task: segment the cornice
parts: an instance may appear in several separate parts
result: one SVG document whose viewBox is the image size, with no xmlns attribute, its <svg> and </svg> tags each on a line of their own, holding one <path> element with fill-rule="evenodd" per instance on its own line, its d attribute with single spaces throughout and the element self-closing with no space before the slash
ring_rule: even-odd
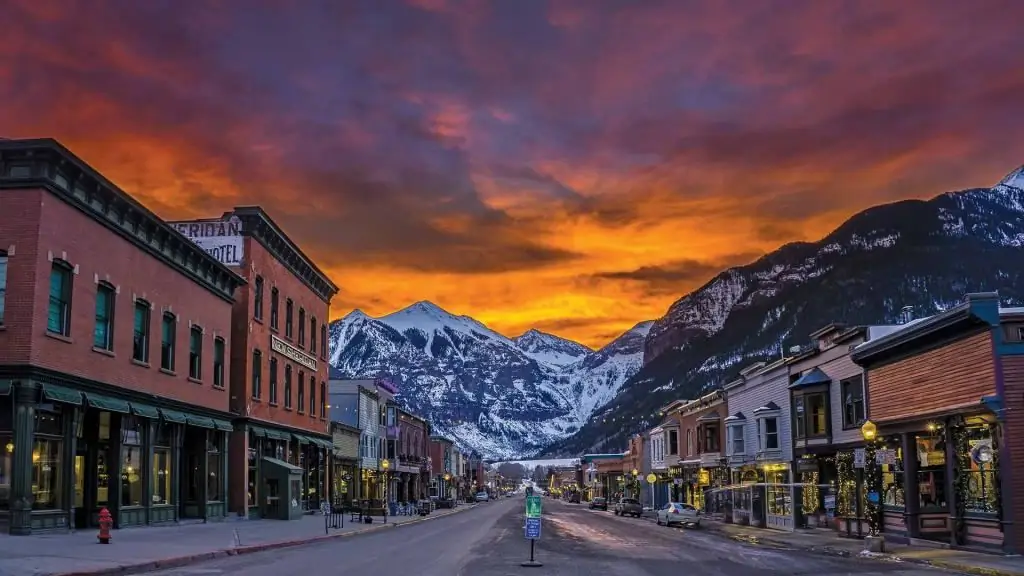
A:
<svg viewBox="0 0 1024 576">
<path fill-rule="evenodd" d="M 247 283 L 245 279 L 207 253 L 54 139 L 0 140 L 0 190 L 37 188 L 44 189 L 156 259 L 179 272 L 222 299 L 234 303 L 234 289 Z"/>
<path fill-rule="evenodd" d="M 225 218 L 236 215 L 242 223 L 242 234 L 254 238 L 327 305 L 340 289 L 301 250 L 268 215 L 260 206 L 241 206 L 224 215 Z"/>
</svg>

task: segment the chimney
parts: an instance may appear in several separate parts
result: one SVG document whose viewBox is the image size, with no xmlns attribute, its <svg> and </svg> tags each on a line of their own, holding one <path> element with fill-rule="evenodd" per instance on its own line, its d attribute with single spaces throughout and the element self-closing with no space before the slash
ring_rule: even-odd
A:
<svg viewBox="0 0 1024 576">
<path fill-rule="evenodd" d="M 908 305 L 901 308 L 900 320 L 899 324 L 904 324 L 908 323 L 913 320 L 913 306 Z"/>
</svg>

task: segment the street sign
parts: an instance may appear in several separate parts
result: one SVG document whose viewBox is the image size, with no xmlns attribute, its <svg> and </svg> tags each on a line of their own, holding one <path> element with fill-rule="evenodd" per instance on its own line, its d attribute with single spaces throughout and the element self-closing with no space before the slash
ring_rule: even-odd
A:
<svg viewBox="0 0 1024 576">
<path fill-rule="evenodd" d="M 649 484 L 655 484 L 657 480 L 657 476 L 653 473 L 651 473 L 646 476 L 646 479 Z"/>
<path fill-rule="evenodd" d="M 533 540 L 541 538 L 541 518 L 537 517 L 538 518 L 527 518 L 525 526 L 525 538 Z"/>
<path fill-rule="evenodd" d="M 526 516 L 528 519 L 533 518 L 539 519 L 541 517 L 542 505 L 540 496 L 526 496 Z"/>
</svg>

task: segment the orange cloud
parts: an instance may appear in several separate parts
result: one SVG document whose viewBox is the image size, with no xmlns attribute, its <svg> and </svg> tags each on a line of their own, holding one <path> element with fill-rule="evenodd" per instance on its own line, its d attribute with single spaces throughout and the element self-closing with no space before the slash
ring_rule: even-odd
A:
<svg viewBox="0 0 1024 576">
<path fill-rule="evenodd" d="M 13 0 L 0 24 L 0 135 L 57 137 L 110 178 L 167 218 L 208 217 L 237 204 L 263 204 L 344 289 L 331 312 L 338 317 L 356 306 L 377 315 L 425 298 L 512 335 L 535 325 L 597 347 L 638 321 L 659 316 L 673 300 L 709 280 L 722 267 L 742 263 L 789 241 L 819 238 L 854 212 L 875 204 L 993 183 L 1024 160 L 1015 142 L 1024 129 L 1019 109 L 1024 89 L 1024 37 L 1017 30 L 1024 6 L 1013 0 L 982 3 L 871 0 L 851 4 L 796 0 L 786 9 L 738 0 L 488 2 L 416 0 L 292 7 L 272 2 L 212 1 L 186 13 L 128 0 Z"/>
</svg>

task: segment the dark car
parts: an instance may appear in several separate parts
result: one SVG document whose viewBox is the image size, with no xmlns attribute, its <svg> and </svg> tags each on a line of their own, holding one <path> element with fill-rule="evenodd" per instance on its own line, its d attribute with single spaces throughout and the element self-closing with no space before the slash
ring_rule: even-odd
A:
<svg viewBox="0 0 1024 576">
<path fill-rule="evenodd" d="M 642 505 L 638 500 L 630 498 L 622 498 L 615 506 L 615 514 L 621 516 L 627 516 L 641 517 L 643 513 L 643 509 Z"/>
<path fill-rule="evenodd" d="M 597 509 L 607 511 L 608 507 L 606 498 L 602 497 L 598 497 L 592 499 L 589 504 L 589 509 Z"/>
</svg>

